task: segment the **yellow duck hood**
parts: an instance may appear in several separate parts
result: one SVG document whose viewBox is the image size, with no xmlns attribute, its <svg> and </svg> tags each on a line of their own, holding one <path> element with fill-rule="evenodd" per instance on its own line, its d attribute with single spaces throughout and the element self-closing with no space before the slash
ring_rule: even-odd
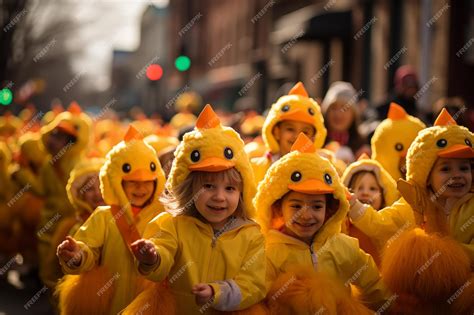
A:
<svg viewBox="0 0 474 315">
<path fill-rule="evenodd" d="M 474 135 L 465 127 L 457 125 L 456 121 L 451 117 L 447 111 L 443 109 L 435 122 L 434 126 L 425 129 L 421 131 L 413 142 L 408 151 L 407 158 L 407 181 L 416 183 L 421 187 L 426 187 L 428 178 L 432 168 L 438 157 L 451 157 L 455 152 L 457 157 L 474 158 L 474 149 L 472 148 L 474 141 Z"/>
<path fill-rule="evenodd" d="M 296 190 L 303 193 L 308 189 L 317 189 L 319 193 L 331 193 L 335 199 L 339 201 L 339 206 L 336 212 L 328 219 L 317 233 L 314 242 L 320 245 L 324 243 L 327 239 L 337 233 L 341 231 L 341 225 L 346 216 L 349 206 L 346 193 L 346 189 L 342 184 L 333 165 L 326 159 L 317 155 L 315 145 L 304 134 L 300 134 L 293 145 L 291 152 L 281 158 L 271 165 L 264 178 L 259 184 L 257 193 L 254 199 L 254 204 L 257 210 L 257 218 L 265 234 L 271 230 L 280 228 L 283 223 L 280 218 L 275 218 L 273 215 L 272 206 L 274 202 L 282 198 L 285 194 L 291 190 Z"/>
<path fill-rule="evenodd" d="M 106 204 L 111 205 L 118 206 L 129 215 L 129 218 L 133 218 L 130 204 L 122 187 L 122 180 L 156 180 L 156 187 L 150 203 L 141 211 L 147 208 L 160 209 L 161 205 L 158 199 L 164 188 L 165 182 L 165 176 L 155 151 L 151 146 L 144 142 L 143 137 L 133 126 L 130 126 L 123 140 L 112 148 L 106 156 L 106 160 L 100 171 L 100 186 L 102 195 Z"/>
<path fill-rule="evenodd" d="M 53 130 L 57 128 L 60 128 L 76 137 L 76 142 L 65 150 L 64 156 L 78 157 L 82 154 L 90 143 L 92 122 L 89 116 L 83 112 L 77 103 L 73 102 L 69 107 L 68 110 L 61 113 L 56 116 L 53 121 L 41 128 L 41 136 L 43 144 L 46 148 L 48 138 Z"/>
<path fill-rule="evenodd" d="M 20 158 L 26 161 L 30 161 L 34 163 L 38 167 L 42 165 L 46 161 L 47 155 L 41 143 L 41 137 L 39 134 L 28 132 L 20 137 L 19 141 L 20 151 Z"/>
<path fill-rule="evenodd" d="M 206 165 L 212 168 L 213 165 L 223 165 L 224 168 L 217 167 L 214 171 L 227 169 L 233 166 L 241 174 L 243 181 L 243 190 L 242 195 L 247 217 L 254 218 L 254 209 L 252 203 L 252 199 L 256 192 L 251 166 L 247 155 L 244 150 L 244 144 L 238 133 L 233 128 L 222 126 L 220 120 L 208 103 L 203 110 L 196 121 L 196 126 L 194 130 L 185 134 L 181 142 L 176 149 L 175 156 L 170 172 L 168 182 L 171 192 L 180 183 L 185 180 L 192 170 L 198 168 L 202 165 Z"/>
<path fill-rule="evenodd" d="M 80 190 L 89 185 L 93 185 L 95 183 L 86 183 L 86 181 L 91 174 L 99 174 L 100 170 L 106 160 L 102 158 L 93 158 L 91 159 L 85 159 L 76 164 L 73 170 L 71 171 L 69 179 L 66 187 L 68 198 L 70 202 L 76 210 L 76 215 L 81 215 L 85 213 L 91 214 L 95 209 L 92 209 L 88 203 L 81 199 L 79 197 Z"/>
<path fill-rule="evenodd" d="M 0 117 L 0 135 L 12 135 L 16 133 L 21 127 L 23 124 L 22 120 L 9 112 L 8 112 L 1 116 Z"/>
<path fill-rule="evenodd" d="M 371 159 L 364 153 L 357 161 L 349 165 L 344 172 L 341 179 L 343 183 L 348 188 L 351 180 L 355 174 L 361 171 L 367 171 L 372 172 L 375 174 L 378 184 L 381 186 L 385 203 L 384 207 L 393 204 L 400 197 L 399 193 L 397 189 L 396 183 L 389 173 L 385 170 L 381 164 L 375 160 Z"/>
<path fill-rule="evenodd" d="M 172 147 L 176 147 L 179 143 L 178 139 L 174 137 L 166 136 L 150 135 L 144 138 L 145 142 L 152 146 L 155 150 L 158 156 L 160 156 L 160 154 L 164 149 L 168 149 Z"/>
<path fill-rule="evenodd" d="M 387 118 L 380 123 L 375 130 L 371 140 L 372 158 L 380 163 L 395 181 L 402 177 L 399 167 L 399 163 L 400 159 L 406 156 L 407 151 L 411 144 L 418 134 L 418 132 L 426 127 L 422 121 L 415 117 L 408 115 L 404 109 L 399 104 L 391 103 Z"/>
<path fill-rule="evenodd" d="M 0 178 L 4 178 L 5 181 L 8 176 L 9 176 L 9 167 L 12 159 L 12 155 L 10 150 L 5 142 L 0 142 Z"/>
<path fill-rule="evenodd" d="M 316 132 L 315 136 L 314 145 L 318 148 L 322 147 L 326 138 L 327 131 L 324 125 L 324 120 L 319 105 L 316 101 L 309 97 L 302 83 L 298 82 L 290 91 L 288 94 L 281 97 L 272 106 L 265 120 L 262 131 L 263 140 L 268 150 L 275 154 L 280 151 L 279 145 L 273 134 L 273 128 L 280 122 L 286 120 L 292 120 L 304 122 L 313 126 Z"/>
</svg>

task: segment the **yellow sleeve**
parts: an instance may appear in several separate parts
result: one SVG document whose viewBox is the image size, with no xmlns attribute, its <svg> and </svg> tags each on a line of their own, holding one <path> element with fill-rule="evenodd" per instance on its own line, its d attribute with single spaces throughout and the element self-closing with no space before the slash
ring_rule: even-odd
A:
<svg viewBox="0 0 474 315">
<path fill-rule="evenodd" d="M 174 218 L 168 213 L 162 213 L 150 222 L 147 226 L 144 233 L 144 238 L 149 238 L 149 240 L 155 244 L 155 248 L 160 258 L 160 263 L 155 266 L 148 272 L 144 275 L 150 280 L 157 282 L 164 280 L 168 275 L 175 262 L 174 258 L 178 248 L 178 241 L 176 228 Z"/>
<path fill-rule="evenodd" d="M 88 219 L 77 231 L 73 237 L 77 241 L 80 248 L 82 257 L 81 264 L 77 267 L 60 260 L 60 263 L 65 274 L 79 274 L 82 272 L 91 270 L 99 262 L 102 247 L 104 243 L 106 230 L 108 222 L 112 217 L 108 220 L 106 215 L 109 210 L 108 208 L 104 209 L 97 208 Z"/>
<path fill-rule="evenodd" d="M 350 237 L 344 236 L 346 237 L 340 238 L 342 241 L 339 247 L 338 254 L 341 260 L 341 266 L 343 269 L 343 273 L 347 280 L 345 282 L 345 286 L 354 285 L 360 290 L 362 297 L 362 301 L 374 309 L 376 309 L 383 305 L 389 299 L 391 295 L 388 289 L 383 282 L 378 269 L 372 257 L 359 248 L 358 240 Z"/>
<path fill-rule="evenodd" d="M 470 259 L 471 269 L 473 269 L 474 267 L 474 239 L 473 239 L 470 244 L 467 244 L 461 243 L 461 245 L 465 251 L 468 255 Z"/>
<path fill-rule="evenodd" d="M 212 307 L 217 310 L 222 311 L 232 311 L 245 309 L 263 300 L 266 295 L 265 276 L 266 265 L 265 256 L 264 237 L 256 226 L 249 231 L 252 234 L 250 243 L 243 261 L 244 262 L 239 271 L 232 279 L 210 283 L 215 293 Z"/>
<path fill-rule="evenodd" d="M 372 239 L 372 240 L 377 246 L 379 250 L 383 248 L 386 243 L 390 241 L 391 238 L 412 227 L 415 225 L 415 219 L 410 205 L 401 197 L 399 200 L 390 206 L 377 211 L 372 207 L 367 205 L 361 206 L 361 203 L 357 201 L 355 205 L 350 209 L 349 215 L 353 224 L 359 229 Z"/>
</svg>

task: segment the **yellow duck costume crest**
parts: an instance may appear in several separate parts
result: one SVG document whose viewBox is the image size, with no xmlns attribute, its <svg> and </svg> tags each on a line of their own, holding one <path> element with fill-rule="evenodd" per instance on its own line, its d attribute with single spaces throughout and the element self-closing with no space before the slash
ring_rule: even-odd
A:
<svg viewBox="0 0 474 315">
<path fill-rule="evenodd" d="M 247 216 L 251 218 L 254 217 L 254 208 L 252 204 L 252 199 L 255 194 L 255 189 L 253 175 L 249 160 L 244 150 L 244 144 L 238 133 L 230 127 L 222 126 L 218 117 L 208 103 L 199 116 L 194 130 L 185 134 L 182 141 L 178 146 L 175 152 L 175 160 L 171 169 L 168 183 L 171 190 L 187 178 L 191 171 L 201 171 L 216 172 L 225 170 L 234 167 L 240 174 L 245 184 L 242 192 L 244 204 Z"/>
<path fill-rule="evenodd" d="M 278 154 L 280 150 L 279 145 L 273 134 L 273 129 L 279 122 L 287 120 L 298 121 L 310 124 L 315 128 L 315 137 L 314 144 L 316 148 L 321 148 L 324 144 L 325 138 L 326 140 L 327 131 L 324 125 L 324 121 L 319 104 L 316 101 L 309 97 L 307 92 L 302 83 L 298 82 L 289 92 L 288 94 L 281 97 L 273 104 L 267 116 L 262 129 L 262 134 L 265 145 L 272 154 Z"/>
<path fill-rule="evenodd" d="M 403 176 L 401 169 L 404 170 L 404 165 L 401 165 L 401 161 L 403 161 L 412 142 L 416 137 L 419 131 L 425 128 L 425 124 L 418 118 L 408 115 L 402 107 L 395 103 L 391 103 L 387 118 L 378 125 L 371 140 L 372 158 L 380 163 L 393 179 L 397 180 Z"/>
</svg>

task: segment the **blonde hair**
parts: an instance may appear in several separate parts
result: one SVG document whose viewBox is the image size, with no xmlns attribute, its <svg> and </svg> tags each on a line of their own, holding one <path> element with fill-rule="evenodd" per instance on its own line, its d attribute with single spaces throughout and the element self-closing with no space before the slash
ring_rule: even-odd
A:
<svg viewBox="0 0 474 315">
<path fill-rule="evenodd" d="M 204 183 L 211 180 L 216 180 L 221 181 L 228 180 L 230 184 L 236 186 L 240 193 L 239 203 L 233 215 L 246 219 L 247 217 L 243 204 L 243 199 L 242 195 L 243 187 L 243 182 L 242 177 L 238 171 L 234 168 L 218 172 L 210 172 L 194 171 L 189 174 L 186 179 L 171 191 L 165 190 L 160 199 L 167 211 L 173 215 L 173 216 L 186 215 L 197 217 L 202 217 L 195 206 L 195 201 L 198 197 Z"/>
<path fill-rule="evenodd" d="M 351 177 L 348 187 L 350 189 L 354 189 L 361 181 L 364 175 L 369 174 L 370 174 L 374 177 L 380 191 L 381 203 L 380 209 L 386 207 L 385 201 L 384 190 L 382 186 L 379 182 L 378 178 L 374 172 L 372 171 L 368 171 L 365 170 L 357 172 Z"/>
</svg>

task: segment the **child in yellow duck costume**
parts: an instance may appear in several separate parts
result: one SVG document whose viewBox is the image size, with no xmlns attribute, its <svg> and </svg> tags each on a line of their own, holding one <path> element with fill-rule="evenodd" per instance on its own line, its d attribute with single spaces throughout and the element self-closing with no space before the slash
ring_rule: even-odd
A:
<svg viewBox="0 0 474 315">
<path fill-rule="evenodd" d="M 391 103 L 387 118 L 378 125 L 371 140 L 372 158 L 380 163 L 383 167 L 392 177 L 396 181 L 400 178 L 404 178 L 406 171 L 405 159 L 409 146 L 416 137 L 419 131 L 426 127 L 422 121 L 415 117 L 408 115 L 402 107 L 395 103 Z"/>
<path fill-rule="evenodd" d="M 169 213 L 162 213 L 150 223 L 144 236 L 151 240 L 141 240 L 135 243 L 135 254 L 139 262 L 139 270 L 151 280 L 160 282 L 168 278 L 170 288 L 177 300 L 178 314 L 213 314 L 247 309 L 265 297 L 265 262 L 263 252 L 264 240 L 257 223 L 249 219 L 254 215 L 252 200 L 255 190 L 251 166 L 243 149 L 244 144 L 239 135 L 230 127 L 223 127 L 210 105 L 206 105 L 196 122 L 196 129 L 186 134 L 177 149 L 168 181 L 172 203 L 167 203 Z M 148 301 L 155 299 L 151 291 L 138 298 L 127 310 L 127 314 L 133 314 Z M 258 305 L 251 308 L 254 314 L 261 314 L 254 309 L 261 309 Z"/>
<path fill-rule="evenodd" d="M 411 310 L 404 310 L 404 314 L 471 314 L 474 310 L 474 288 L 472 284 L 474 280 L 474 198 L 472 182 L 472 165 L 474 158 L 474 135 L 466 128 L 458 125 L 444 108 L 433 126 L 422 130 L 409 148 L 407 156 L 407 181 L 400 180 L 398 186 L 401 193 L 412 207 L 418 228 L 413 229 L 401 234 L 386 251 L 382 263 L 383 276 L 396 294 L 408 296 L 416 301 Z"/>
<path fill-rule="evenodd" d="M 196 121 L 196 117 L 192 112 L 197 112 L 201 107 L 202 100 L 199 94 L 195 92 L 184 92 L 176 99 L 175 108 L 177 112 L 171 119 L 170 124 L 174 129 L 179 130 L 183 128 L 195 126 L 194 125 Z"/>
<path fill-rule="evenodd" d="M 400 196 L 395 182 L 385 169 L 375 160 L 370 159 L 367 155 L 363 154 L 357 161 L 349 165 L 344 172 L 341 179 L 344 185 L 352 191 L 361 202 L 369 204 L 377 211 L 393 204 Z M 381 252 L 385 243 L 377 242 L 377 240 L 372 240 L 365 234 L 347 220 L 342 229 L 347 228 L 344 232 L 353 237 L 358 238 L 360 247 L 366 252 L 372 255 L 378 266 L 380 263 Z"/>
<path fill-rule="evenodd" d="M 165 179 L 154 149 L 145 143 L 137 130 L 130 126 L 124 140 L 118 144 L 107 154 L 106 161 L 100 171 L 100 187 L 106 206 L 97 208 L 76 233 L 58 246 L 58 255 L 64 273 L 78 276 L 67 276 L 58 288 L 60 296 L 60 309 L 63 314 L 116 314 L 132 301 L 144 288 L 146 281 L 136 270 L 133 256 L 130 249 L 130 244 L 141 237 L 148 222 L 164 209 L 158 199 L 164 187 Z M 142 186 L 152 182 L 152 190 L 147 190 Z M 130 185 L 136 190 L 129 190 Z"/>
<path fill-rule="evenodd" d="M 48 159 L 44 164 L 39 176 L 39 185 L 33 185 L 27 181 L 21 184 L 30 186 L 30 191 L 45 199 L 38 228 L 38 247 L 40 274 L 40 278 L 49 288 L 53 288 L 55 284 L 55 279 L 50 277 L 49 267 L 50 263 L 47 261 L 48 253 L 50 249 L 50 241 L 57 225 L 61 220 L 74 215 L 74 210 L 67 197 L 66 186 L 70 173 L 78 161 L 82 159 L 84 152 L 89 144 L 91 121 L 87 114 L 82 112 L 78 104 L 73 102 L 67 111 L 61 113 L 50 123 L 41 129 L 41 139 L 44 147 L 50 155 Z"/>
<path fill-rule="evenodd" d="M 17 250 L 17 243 L 12 240 L 16 233 L 13 226 L 14 216 L 14 212 L 11 207 L 13 198 L 17 192 L 15 186 L 11 181 L 10 176 L 10 167 L 12 160 L 12 155 L 10 150 L 6 143 L 0 141 L 0 181 L 2 184 L 2 189 L 0 189 L 0 253 L 9 256 L 13 255 Z"/>
<path fill-rule="evenodd" d="M 288 94 L 281 97 L 273 104 L 266 118 L 262 132 L 263 140 L 268 151 L 266 155 L 261 157 L 252 159 L 251 161 L 254 172 L 256 183 L 259 183 L 264 177 L 266 172 L 272 163 L 289 152 L 290 149 L 300 132 L 305 132 L 309 137 L 313 139 L 315 145 L 318 149 L 322 147 L 326 138 L 327 131 L 324 125 L 324 120 L 319 105 L 316 101 L 309 97 L 307 92 L 302 83 L 298 82 L 289 92 Z"/>
<path fill-rule="evenodd" d="M 59 222 L 51 239 L 51 245 L 49 249 L 48 256 L 50 276 L 51 280 L 59 280 L 63 275 L 59 262 L 56 256 L 57 247 L 68 235 L 72 236 L 87 219 L 98 206 L 103 206 L 104 202 L 100 192 L 99 183 L 99 171 L 105 161 L 104 159 L 92 158 L 94 159 L 84 159 L 76 164 L 70 175 L 66 188 L 69 200 L 75 209 L 75 216 L 70 216 Z"/>
<path fill-rule="evenodd" d="M 41 138 L 39 134 L 28 132 L 20 137 L 18 142 L 19 146 L 19 150 L 16 155 L 17 166 L 15 165 L 11 176 L 17 192 L 24 190 L 24 192 L 18 200 L 13 206 L 14 211 L 19 230 L 18 237 L 18 241 L 19 251 L 23 254 L 25 261 L 30 262 L 36 265 L 38 261 L 37 244 L 37 236 L 36 232 L 41 216 L 41 210 L 44 205 L 44 198 L 33 193 L 41 185 L 40 180 L 40 173 L 45 161 L 47 160 L 47 155 L 41 142 Z M 23 186 L 25 182 L 30 186 Z M 28 187 L 28 189 L 23 189 L 23 187 Z"/>
<path fill-rule="evenodd" d="M 267 279 L 267 286 L 271 287 L 278 277 L 297 268 L 304 268 L 319 272 L 320 276 L 306 272 L 306 277 L 315 279 L 305 284 L 311 287 L 304 287 L 305 283 L 295 282 L 295 287 L 287 285 L 288 296 L 295 295 L 295 301 L 305 301 L 304 303 L 291 305 L 292 311 L 297 314 L 316 313 L 322 306 L 331 314 L 340 314 L 344 308 L 337 308 L 339 303 L 352 303 L 353 309 L 344 313 L 349 314 L 359 310 L 363 314 L 371 313 L 355 301 L 349 301 L 345 295 L 349 294 L 349 287 L 353 284 L 361 290 L 365 302 L 375 308 L 388 299 L 388 295 L 372 257 L 361 250 L 356 240 L 340 232 L 342 222 L 346 216 L 349 205 L 346 198 L 346 190 L 340 181 L 336 171 L 329 161 L 315 154 L 316 148 L 304 134 L 300 134 L 293 146 L 292 151 L 273 164 L 260 184 L 254 202 L 262 228 L 266 235 Z M 324 295 L 324 291 L 312 291 L 311 286 L 318 287 L 318 277 L 324 276 L 336 279 L 333 287 L 338 296 Z M 267 296 L 270 304 L 286 303 L 278 298 Z M 343 284 L 347 287 L 341 291 L 334 288 Z M 307 298 L 296 299 L 297 295 L 309 294 Z M 321 212 L 324 204 L 325 212 Z"/>
</svg>

